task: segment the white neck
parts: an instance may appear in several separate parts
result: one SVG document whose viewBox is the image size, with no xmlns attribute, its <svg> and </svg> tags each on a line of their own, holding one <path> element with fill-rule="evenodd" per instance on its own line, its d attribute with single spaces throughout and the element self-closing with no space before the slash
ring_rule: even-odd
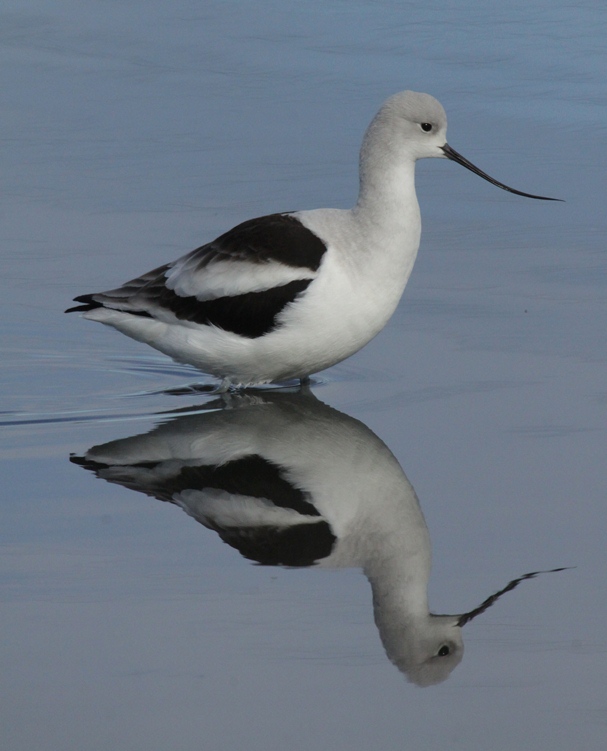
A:
<svg viewBox="0 0 607 751">
<path fill-rule="evenodd" d="M 411 233 L 414 228 L 421 230 L 420 214 L 415 189 L 415 160 L 401 140 L 390 137 L 392 125 L 379 117 L 375 117 L 367 130 L 361 148 L 359 166 L 359 195 L 353 214 L 367 223 L 375 223 L 387 227 L 401 226 Z"/>
</svg>

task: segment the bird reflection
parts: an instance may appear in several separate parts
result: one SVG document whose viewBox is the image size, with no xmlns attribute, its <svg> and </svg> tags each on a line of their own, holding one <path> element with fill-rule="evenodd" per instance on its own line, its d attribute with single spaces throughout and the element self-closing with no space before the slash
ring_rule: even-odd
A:
<svg viewBox="0 0 607 751">
<path fill-rule="evenodd" d="M 429 611 L 427 592 L 431 560 L 430 536 L 415 492 L 392 452 L 365 424 L 326 405 L 307 392 L 292 394 L 271 390 L 228 396 L 209 403 L 204 413 L 187 414 L 160 425 L 147 433 L 93 447 L 82 457 L 72 457 L 72 461 L 94 472 L 100 478 L 175 504 L 249 559 L 265 565 L 328 568 L 360 567 L 371 584 L 375 622 L 388 657 L 415 685 L 426 686 L 444 681 L 463 658 L 462 627 L 523 580 L 537 575 L 537 571 L 516 579 L 470 612 L 439 616 Z"/>
</svg>

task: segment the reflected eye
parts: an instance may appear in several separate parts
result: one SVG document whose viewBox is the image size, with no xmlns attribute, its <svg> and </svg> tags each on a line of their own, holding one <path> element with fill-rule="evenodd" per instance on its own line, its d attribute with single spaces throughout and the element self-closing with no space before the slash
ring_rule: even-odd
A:
<svg viewBox="0 0 607 751">
<path fill-rule="evenodd" d="M 447 645 L 443 645 L 439 650 L 437 654 L 442 657 L 450 654 L 450 649 Z"/>
<path fill-rule="evenodd" d="M 433 127 L 431 123 L 421 123 L 420 126 L 424 132 L 429 132 L 431 131 Z"/>
</svg>

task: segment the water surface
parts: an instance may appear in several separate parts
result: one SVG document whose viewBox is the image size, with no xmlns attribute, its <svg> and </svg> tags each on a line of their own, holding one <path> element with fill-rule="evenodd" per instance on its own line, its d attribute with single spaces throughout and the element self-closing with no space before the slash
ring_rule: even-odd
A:
<svg viewBox="0 0 607 751">
<path fill-rule="evenodd" d="M 605 134 L 605 11 L 589 1 L 575 6 L 561 2 L 403 6 L 399 3 L 176 3 L 80 4 L 32 0 L 2 14 L 0 41 L 5 99 L 2 123 L 2 272 L 0 454 L 2 461 L 2 727 L 7 749 L 183 749 L 454 748 L 603 749 L 605 742 L 605 528 L 606 287 L 603 143 Z M 111 331 L 62 313 L 74 295 L 107 288 L 196 247 L 243 219 L 278 210 L 350 205 L 355 201 L 357 153 L 365 127 L 384 97 L 407 87 L 438 96 L 449 114 L 449 143 L 490 174 L 523 190 L 562 197 L 567 203 L 545 204 L 505 194 L 447 161 L 420 162 L 417 181 L 424 225 L 420 256 L 400 307 L 385 331 L 355 357 L 319 375 L 311 391 L 341 439 L 332 458 L 321 439 L 298 443 L 312 468 L 300 484 L 318 499 L 322 454 L 334 484 L 323 497 L 342 502 L 340 519 L 360 520 L 361 535 L 377 524 L 375 540 L 329 534 L 420 573 L 407 559 L 390 558 L 382 499 L 406 498 L 410 515 L 397 539 L 433 553 L 427 605 L 432 613 L 466 613 L 523 573 L 574 565 L 574 569 L 526 580 L 463 628 L 464 656 L 439 682 L 421 689 L 396 658 L 373 605 L 368 559 L 344 554 L 339 563 L 310 565 L 258 565 L 202 522 L 127 477 L 101 478 L 70 460 L 100 446 L 200 419 L 202 428 L 234 418 L 204 396 L 165 393 L 198 380 L 198 375 Z M 349 491 L 358 463 L 338 481 L 339 460 L 359 440 L 363 457 L 380 456 Z"/>
</svg>

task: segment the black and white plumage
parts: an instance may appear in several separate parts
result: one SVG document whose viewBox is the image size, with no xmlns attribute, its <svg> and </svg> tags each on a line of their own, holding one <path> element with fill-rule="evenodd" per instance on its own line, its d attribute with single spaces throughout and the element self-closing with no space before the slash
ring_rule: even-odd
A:
<svg viewBox="0 0 607 751">
<path fill-rule="evenodd" d="M 426 686 L 446 679 L 463 657 L 462 627 L 489 608 L 504 594 L 537 573 L 526 574 L 484 600 L 480 606 L 463 614 L 437 615 L 430 611 L 427 594 L 431 559 L 430 537 L 416 494 L 392 452 L 366 425 L 316 400 L 311 394 L 289 394 L 276 390 L 257 395 L 230 395 L 206 405 L 206 411 L 165 422 L 148 433 L 96 446 L 72 461 L 95 473 L 99 478 L 177 505 L 248 559 L 266 565 L 327 569 L 360 567 L 371 585 L 375 621 L 388 657 L 413 682 Z"/>
<path fill-rule="evenodd" d="M 542 198 L 511 189 L 475 167 L 446 143 L 446 115 L 440 103 L 429 95 L 407 91 L 393 96 L 384 103 L 365 134 L 360 154 L 360 191 L 356 206 L 350 210 L 322 209 L 274 214 L 243 222 L 213 241 L 170 263 L 147 273 L 111 291 L 76 297 L 78 304 L 67 311 L 81 311 L 87 319 L 99 321 L 180 361 L 222 379 L 224 387 L 306 377 L 341 361 L 359 350 L 384 327 L 398 304 L 413 267 L 420 241 L 421 223 L 414 181 L 415 161 L 428 157 L 448 157 L 505 190 L 534 198 Z"/>
<path fill-rule="evenodd" d="M 427 597 L 431 552 L 427 527 L 416 496 L 401 467 L 386 445 L 366 425 L 318 401 L 312 394 L 292 394 L 271 390 L 255 395 L 227 395 L 224 410 L 217 400 L 206 405 L 203 413 L 181 416 L 147 433 L 93 447 L 83 457 L 72 457 L 73 462 L 95 473 L 99 478 L 174 504 L 249 559 L 265 565 L 310 566 L 325 569 L 361 567 L 372 588 L 375 620 L 389 658 L 413 681 L 424 686 L 446 679 L 463 656 L 462 630 L 457 625 L 459 615 L 437 616 L 429 612 Z"/>
<path fill-rule="evenodd" d="M 316 275 L 326 248 L 322 241 L 303 227 L 291 214 L 275 214 L 244 222 L 213 241 L 193 251 L 183 258 L 153 270 L 112 291 L 75 298 L 84 305 L 70 309 L 85 312 L 103 308 L 119 309 L 132 315 L 158 320 L 165 314 L 169 321 L 174 318 L 183 325 L 192 324 L 217 328 L 251 340 L 269 334 L 277 325 L 277 318 L 283 309 L 307 288 Z"/>
</svg>

